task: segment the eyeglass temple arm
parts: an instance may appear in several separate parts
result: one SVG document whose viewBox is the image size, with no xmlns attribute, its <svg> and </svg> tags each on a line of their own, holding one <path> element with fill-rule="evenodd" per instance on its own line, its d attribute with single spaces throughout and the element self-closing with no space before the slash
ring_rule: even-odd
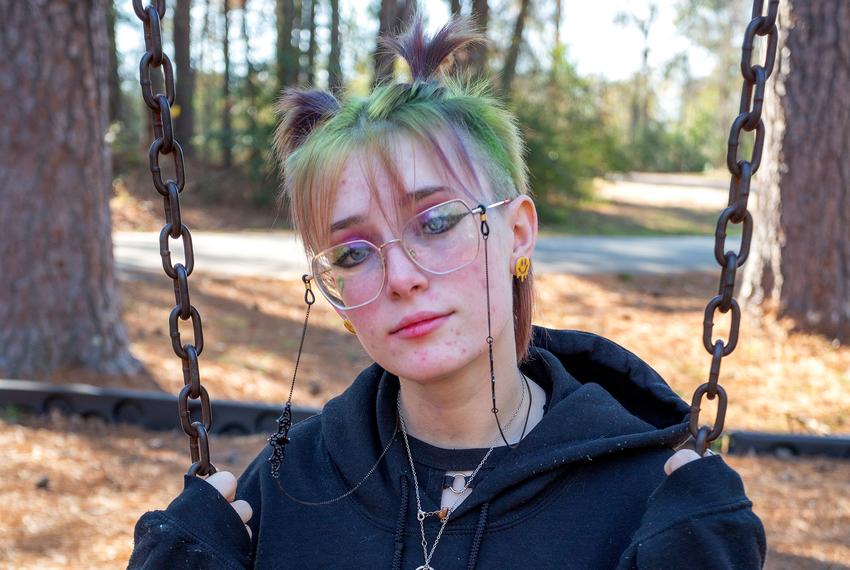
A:
<svg viewBox="0 0 850 570">
<path fill-rule="evenodd" d="M 514 198 L 508 198 L 489 205 L 479 204 L 476 208 L 472 209 L 472 213 L 482 214 L 486 214 L 487 209 L 493 208 L 509 203 Z M 486 219 L 486 215 L 485 215 L 484 219 Z"/>
</svg>

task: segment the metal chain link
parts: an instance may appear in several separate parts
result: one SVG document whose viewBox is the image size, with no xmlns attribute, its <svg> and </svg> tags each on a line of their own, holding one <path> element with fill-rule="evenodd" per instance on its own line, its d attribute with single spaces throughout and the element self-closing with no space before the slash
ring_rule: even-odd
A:
<svg viewBox="0 0 850 570">
<path fill-rule="evenodd" d="M 721 360 L 736 348 L 741 316 L 740 308 L 733 296 L 736 272 L 748 258 L 753 228 L 753 219 L 747 208 L 751 179 L 760 166 L 766 128 L 761 117 L 766 83 L 773 70 L 778 42 L 778 30 L 776 24 L 779 0 L 769 0 L 767 14 L 763 16 L 764 0 L 754 0 L 751 20 L 746 29 L 742 46 L 741 70 L 743 78 L 739 115 L 733 121 L 728 142 L 726 163 L 731 175 L 728 205 L 720 214 L 715 233 L 715 258 L 722 268 L 718 294 L 709 301 L 705 310 L 703 326 L 703 345 L 712 358 L 708 381 L 696 388 L 692 400 L 689 430 L 695 439 L 696 450 L 701 456 L 711 443 L 719 437 L 723 430 L 727 405 L 727 393 L 718 383 Z M 726 343 L 721 339 L 712 342 L 714 312 L 726 313 L 732 310 L 729 336 Z M 738 252 L 724 251 L 728 223 L 743 224 L 742 241 Z M 704 395 L 710 400 L 718 398 L 716 416 L 712 426 L 699 424 L 701 403 Z M 755 141 L 750 158 L 746 160 L 737 159 L 741 131 L 755 131 Z M 752 65 L 755 35 L 766 36 L 765 63 Z"/>
<path fill-rule="evenodd" d="M 175 99 L 174 76 L 171 61 L 163 51 L 161 21 L 166 13 L 166 0 L 155 0 L 155 5 L 142 6 L 142 0 L 133 0 L 133 8 L 138 18 L 143 22 L 146 51 L 140 61 L 139 73 L 142 98 L 151 111 L 151 121 L 155 139 L 149 149 L 149 164 L 155 189 L 163 198 L 165 222 L 159 237 L 160 251 L 164 273 L 173 280 L 176 305 L 172 309 L 168 319 L 172 348 L 182 362 L 184 385 L 177 398 L 179 423 L 189 439 L 189 447 L 192 463 L 187 472 L 191 475 L 205 476 L 215 473 L 216 469 L 210 460 L 208 436 L 212 428 L 212 411 L 207 390 L 201 385 L 198 359 L 203 349 L 203 332 L 200 314 L 190 301 L 188 278 L 194 268 L 194 256 L 191 234 L 182 221 L 179 196 L 185 185 L 184 161 L 182 148 L 174 138 L 171 109 Z M 168 239 L 180 239 L 183 245 L 185 263 L 172 263 Z M 159 160 L 161 155 L 169 155 L 173 163 L 176 179 L 163 180 Z M 179 327 L 180 321 L 191 321 L 194 342 L 183 343 Z M 165 92 L 154 94 L 151 70 L 160 68 Z M 193 419 L 189 405 L 189 399 L 200 400 L 200 420 Z"/>
</svg>

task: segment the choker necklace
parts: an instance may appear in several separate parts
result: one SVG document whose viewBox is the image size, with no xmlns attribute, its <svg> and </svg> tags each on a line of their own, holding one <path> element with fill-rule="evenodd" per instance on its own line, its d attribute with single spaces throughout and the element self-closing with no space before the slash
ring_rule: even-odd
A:
<svg viewBox="0 0 850 570">
<path fill-rule="evenodd" d="M 417 504 L 417 518 L 419 522 L 422 540 L 421 541 L 425 563 L 417 567 L 416 570 L 435 570 L 430 564 L 430 562 L 450 515 L 463 499 L 459 499 L 450 507 L 443 507 L 439 511 L 427 512 L 422 510 L 417 476 L 410 448 L 404 419 L 401 412 L 400 403 L 400 389 L 397 396 L 397 403 L 398 415 L 414 482 L 414 486 Z M 532 402 L 531 390 L 528 383 L 528 378 L 521 372 L 523 378 L 521 399 L 517 407 L 512 414 L 504 429 L 507 430 L 510 426 L 522 407 L 527 390 L 529 394 L 529 404 L 524 426 L 519 441 L 524 438 L 530 414 Z M 424 526 L 426 516 L 437 516 L 441 521 L 441 526 L 429 553 Z M 469 486 L 474 478 L 496 446 L 499 438 L 495 441 L 473 472 L 466 480 L 463 489 L 457 493 L 462 494 Z"/>
</svg>

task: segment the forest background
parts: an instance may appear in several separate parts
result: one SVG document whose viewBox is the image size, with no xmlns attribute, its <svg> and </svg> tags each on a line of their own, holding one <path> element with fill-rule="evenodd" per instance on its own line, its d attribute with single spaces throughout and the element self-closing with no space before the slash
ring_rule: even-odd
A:
<svg viewBox="0 0 850 570">
<path fill-rule="evenodd" d="M 736 116 L 740 74 L 740 35 L 750 13 L 743 0 L 681 0 L 608 3 L 597 11 L 583 3 L 494 0 L 454 1 L 431 0 L 419 6 L 432 33 L 454 12 L 472 15 L 490 41 L 484 52 L 470 52 L 462 65 L 465 72 L 489 74 L 497 91 L 516 112 L 528 144 L 528 163 L 543 224 L 567 222 L 580 204 L 592 198 L 592 179 L 601 175 L 627 171 L 702 172 L 723 167 L 730 120 Z M 275 98 L 286 85 L 312 86 L 359 95 L 391 73 L 386 58 L 376 51 L 377 35 L 403 29 L 417 5 L 413 0 L 350 1 L 328 0 L 184 0 L 173 3 L 173 17 L 165 18 L 165 51 L 174 54 L 178 101 L 173 112 L 179 139 L 193 166 L 191 181 L 202 187 L 205 203 L 266 208 L 274 202 L 278 189 L 276 168 L 271 153 Z M 149 117 L 138 93 L 137 58 L 144 49 L 130 1 L 114 4 L 110 102 L 112 150 L 118 187 L 122 176 L 142 166 L 146 155 L 138 150 L 149 145 Z M 599 29 L 598 47 L 580 46 L 581 62 L 572 57 L 569 29 Z M 583 20 L 603 15 L 604 21 Z"/>
</svg>

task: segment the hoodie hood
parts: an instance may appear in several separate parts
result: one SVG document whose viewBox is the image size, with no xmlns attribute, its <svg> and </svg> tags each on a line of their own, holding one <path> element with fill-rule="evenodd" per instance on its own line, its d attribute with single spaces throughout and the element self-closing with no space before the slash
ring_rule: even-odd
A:
<svg viewBox="0 0 850 570">
<path fill-rule="evenodd" d="M 648 365 L 620 346 L 597 335 L 578 331 L 535 328 L 532 358 L 521 365 L 524 372 L 543 387 L 548 398 L 543 418 L 514 449 L 500 447 L 489 456 L 467 498 L 452 513 L 444 529 L 434 518 L 423 521 L 433 557 L 425 550 L 405 445 L 396 431 L 398 379 L 375 365 L 365 369 L 344 393 L 325 405 L 323 413 L 296 424 L 280 481 L 270 476 L 269 447 L 264 448 L 238 480 L 236 496 L 253 506 L 250 540 L 236 511 L 220 493 L 200 478 L 185 476 L 186 489 L 165 511 L 147 512 L 136 526 L 130 567 L 227 568 L 423 568 L 423 558 L 438 568 L 615 568 L 622 569 L 668 567 L 673 559 L 682 567 L 704 567 L 706 559 L 724 561 L 724 568 L 761 568 L 766 550 L 764 527 L 751 509 L 740 477 L 717 456 L 691 462 L 668 476 L 661 469 L 675 446 L 687 437 L 688 408 Z M 421 443 L 412 453 L 422 469 L 422 509 L 433 512 L 441 498 L 445 467 L 461 469 L 483 458 L 485 450 L 447 450 Z M 376 462 L 386 444 L 386 454 Z"/>
<path fill-rule="evenodd" d="M 498 526 L 499 520 L 526 503 L 562 471 L 597 458 L 640 448 L 673 448 L 688 438 L 689 407 L 649 365 L 625 348 L 597 334 L 574 330 L 558 330 L 535 326 L 529 358 L 520 365 L 520 369 L 547 392 L 547 404 L 543 418 L 514 449 L 500 458 L 494 468 L 452 514 L 452 526 L 477 524 L 482 504 L 488 507 L 488 528 Z M 410 476 L 409 465 L 397 421 L 396 397 L 399 389 L 399 378 L 373 363 L 360 373 L 353 383 L 344 393 L 328 402 L 322 412 L 322 438 L 330 456 L 347 489 L 356 485 L 375 463 L 390 439 L 395 438 L 383 461 L 385 465 L 373 473 L 354 496 L 362 505 L 365 515 L 379 526 L 389 527 L 399 516 L 398 497 L 410 495 L 404 478 Z M 423 495 L 423 510 L 436 510 L 440 507 Z"/>
</svg>

